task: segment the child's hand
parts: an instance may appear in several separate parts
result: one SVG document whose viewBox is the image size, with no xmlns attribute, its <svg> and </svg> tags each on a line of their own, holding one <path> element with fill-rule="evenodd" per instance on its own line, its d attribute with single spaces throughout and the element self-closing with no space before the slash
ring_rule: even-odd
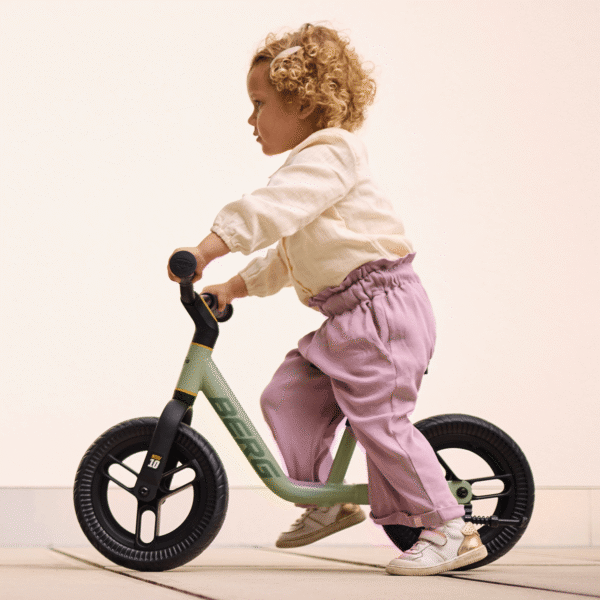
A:
<svg viewBox="0 0 600 600">
<path fill-rule="evenodd" d="M 226 254 L 230 251 L 224 241 L 212 231 L 197 247 L 190 247 L 178 248 L 173 254 L 179 251 L 187 251 L 194 255 L 197 262 L 197 266 L 192 283 L 201 279 L 204 268 L 213 260 Z M 180 283 L 180 278 L 174 275 L 168 267 L 168 275 L 171 280 Z"/>
<path fill-rule="evenodd" d="M 201 279 L 203 270 L 206 266 L 206 262 L 203 256 L 198 247 L 183 247 L 177 249 L 173 252 L 171 256 L 178 252 L 182 251 L 186 251 L 194 255 L 197 265 L 194 276 L 191 283 L 193 283 Z M 169 279 L 178 283 L 180 282 L 180 278 L 173 274 L 169 266 L 168 267 L 168 273 Z"/>
<path fill-rule="evenodd" d="M 244 297 L 248 295 L 247 289 L 244 280 L 240 275 L 236 275 L 232 279 L 225 283 L 205 287 L 202 291 L 202 293 L 210 293 L 218 297 L 218 307 L 219 311 L 223 311 L 228 303 L 229 304 L 236 298 Z"/>
</svg>

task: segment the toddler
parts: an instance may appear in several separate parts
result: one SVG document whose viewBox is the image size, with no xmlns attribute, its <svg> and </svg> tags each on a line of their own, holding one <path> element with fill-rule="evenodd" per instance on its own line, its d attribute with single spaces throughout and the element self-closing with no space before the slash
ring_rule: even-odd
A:
<svg viewBox="0 0 600 600">
<path fill-rule="evenodd" d="M 296 32 L 277 37 L 271 34 L 251 62 L 246 85 L 254 109 L 248 121 L 265 155 L 275 155 L 291 151 L 268 185 L 225 206 L 218 214 L 209 234 L 197 247 L 177 249 L 193 252 L 198 262 L 194 282 L 212 260 L 229 252 L 251 253 L 275 244 L 264 257 L 259 257 L 226 283 L 203 289 L 217 295 L 220 309 L 238 297 L 273 295 L 285 286 L 293 286 L 301 302 L 326 316 L 323 326 L 299 340 L 298 347 L 289 352 L 261 397 L 261 408 L 282 454 L 291 480 L 325 483 L 332 463 L 330 448 L 337 427 L 345 415 L 367 456 L 371 518 L 377 524 L 399 524 L 422 529 L 417 544 L 389 563 L 387 573 L 410 575 L 434 574 L 479 561 L 488 554 L 474 526 L 463 521 L 464 511 L 451 493 L 434 452 L 424 437 L 410 422 L 421 381 L 435 347 L 435 323 L 429 300 L 413 267 L 414 251 L 395 212 L 370 175 L 365 147 L 354 133 L 361 125 L 375 94 L 375 84 L 347 40 L 330 28 L 308 24 Z M 332 507 L 306 507 L 302 516 L 277 540 L 277 546 L 287 548 L 308 544 L 366 519 L 359 505 L 345 504 Z M 180 280 L 169 271 L 171 280 Z"/>
</svg>

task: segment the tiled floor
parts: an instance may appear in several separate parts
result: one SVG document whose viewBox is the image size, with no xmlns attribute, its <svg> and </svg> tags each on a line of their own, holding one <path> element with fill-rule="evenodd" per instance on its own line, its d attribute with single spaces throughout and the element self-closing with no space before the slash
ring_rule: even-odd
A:
<svg viewBox="0 0 600 600">
<path fill-rule="evenodd" d="M 0 600 L 91 600 L 111 598 L 130 600 L 171 600 L 189 598 L 209 600 L 374 600 L 398 598 L 412 598 L 454 600 L 528 600 L 574 598 L 600 598 L 600 548 L 542 549 L 515 549 L 488 567 L 430 577 L 398 577 L 386 575 L 384 567 L 396 552 L 391 547 L 344 547 L 323 546 L 289 551 L 278 550 L 273 547 L 211 547 L 189 564 L 173 571 L 160 573 L 144 573 L 126 570 L 112 564 L 91 548 L 33 549 L 0 549 Z"/>
</svg>

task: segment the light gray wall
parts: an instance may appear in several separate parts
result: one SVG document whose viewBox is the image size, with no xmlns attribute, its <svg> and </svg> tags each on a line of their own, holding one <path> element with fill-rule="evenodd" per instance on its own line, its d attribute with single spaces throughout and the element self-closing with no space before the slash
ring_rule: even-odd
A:
<svg viewBox="0 0 600 600">
<path fill-rule="evenodd" d="M 500 425 L 518 441 L 530 459 L 538 484 L 549 486 L 599 486 L 600 447 L 597 434 L 599 375 L 598 270 L 599 4 L 594 1 L 453 1 L 319 2 L 30 1 L 0 3 L 1 80 L 0 112 L 1 230 L 0 296 L 2 321 L 0 448 L 3 486 L 70 486 L 81 454 L 104 429 L 129 417 L 158 414 L 172 393 L 193 330 L 179 303 L 177 287 L 166 278 L 166 260 L 175 247 L 199 243 L 222 205 L 265 183 L 283 159 L 262 157 L 246 122 L 251 108 L 244 89 L 247 64 L 258 43 L 270 31 L 325 19 L 348 32 L 359 52 L 377 65 L 378 99 L 361 134 L 368 145 L 373 171 L 393 200 L 417 249 L 416 266 L 432 298 L 438 321 L 438 347 L 414 419 L 446 412 L 470 412 Z M 261 431 L 271 441 L 258 407 L 258 397 L 287 350 L 323 320 L 285 291 L 272 298 L 238 301 L 235 318 L 224 326 L 214 358 Z M 214 416 L 199 406 L 193 424 L 219 448 L 233 486 L 259 483 Z M 209 267 L 206 283 L 225 281 L 250 259 L 233 254 Z M 353 474 L 363 477 L 363 464 L 355 465 Z"/>
<path fill-rule="evenodd" d="M 64 546 L 85 546 L 90 545 L 78 524 L 73 508 L 71 488 L 0 488 L 0 508 L 2 516 L 0 523 L 0 547 Z M 536 503 L 532 519 L 519 543 L 519 547 L 600 546 L 600 488 L 573 488 L 537 487 Z M 271 545 L 281 532 L 287 529 L 301 510 L 274 495 L 264 486 L 230 487 L 229 505 L 223 526 L 211 546 Z M 392 545 L 381 527 L 368 519 L 362 523 L 318 542 L 319 545 Z M 111 510 L 121 517 L 132 514 L 126 491 L 116 490 L 111 495 Z M 166 503 L 167 512 L 161 513 L 161 527 L 179 524 L 183 513 Z M 248 515 L 268 515 L 268 518 L 248 519 Z M 569 514 L 569 528 L 564 528 L 564 517 Z"/>
</svg>

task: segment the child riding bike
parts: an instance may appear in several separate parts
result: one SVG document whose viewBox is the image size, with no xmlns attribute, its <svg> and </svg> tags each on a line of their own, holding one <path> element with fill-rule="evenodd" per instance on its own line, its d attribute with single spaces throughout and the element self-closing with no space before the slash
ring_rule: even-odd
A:
<svg viewBox="0 0 600 600">
<path fill-rule="evenodd" d="M 375 94 L 375 83 L 348 41 L 331 28 L 306 24 L 300 30 L 278 37 L 270 34 L 251 62 L 246 85 L 254 109 L 248 121 L 265 155 L 275 155 L 291 151 L 283 165 L 270 179 L 268 185 L 225 206 L 216 217 L 210 233 L 197 247 L 178 248 L 193 253 L 198 264 L 193 281 L 200 280 L 204 268 L 213 260 L 230 252 L 250 253 L 277 244 L 226 283 L 206 287 L 203 291 L 217 295 L 220 309 L 238 297 L 273 295 L 285 286 L 293 286 L 302 303 L 321 312 L 327 319 L 319 329 L 306 335 L 286 357 L 261 397 L 261 407 L 284 459 L 290 479 L 305 482 L 325 482 L 332 463 L 330 448 L 338 425 L 345 415 L 367 455 L 371 519 L 381 525 L 399 524 L 422 529 L 418 542 L 387 565 L 388 574 L 421 575 L 438 573 L 477 562 L 488 554 L 473 524 L 463 522 L 464 511 L 450 491 L 432 447 L 408 419 L 414 409 L 421 381 L 434 350 L 436 333 L 433 313 L 426 293 L 412 265 L 416 253 L 398 216 L 370 175 L 365 147 L 355 132 L 362 124 Z M 332 507 L 305 506 L 304 514 L 276 542 L 281 548 L 305 545 L 366 519 L 359 505 L 345 504 Z"/>
</svg>

